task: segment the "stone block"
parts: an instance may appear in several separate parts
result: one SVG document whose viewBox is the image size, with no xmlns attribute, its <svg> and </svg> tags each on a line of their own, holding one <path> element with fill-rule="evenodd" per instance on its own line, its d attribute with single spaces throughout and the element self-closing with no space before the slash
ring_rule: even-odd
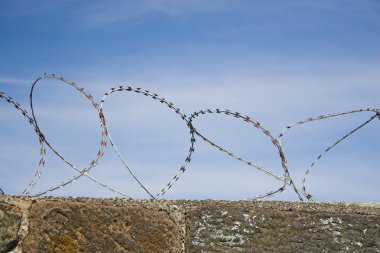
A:
<svg viewBox="0 0 380 253">
<path fill-rule="evenodd" d="M 363 207 L 356 205 L 313 203 L 265 202 L 210 202 L 189 205 L 186 209 L 186 222 L 187 232 L 186 245 L 188 253 L 217 252 L 331 252 L 380 252 L 380 210 Z"/>
<path fill-rule="evenodd" d="M 69 253 L 80 252 L 132 252 L 136 253 L 155 252 L 181 252 L 181 240 L 179 231 L 176 225 L 166 212 L 146 207 L 148 206 L 137 205 L 132 202 L 128 205 L 114 206 L 110 202 L 104 201 L 100 203 L 90 200 L 82 202 L 78 201 L 67 200 L 65 201 L 39 201 L 32 206 L 29 216 L 29 232 L 23 243 L 23 252 Z"/>
<path fill-rule="evenodd" d="M 16 206 L 12 204 L 4 202 L 3 203 L 0 198 L 0 253 L 8 252 L 16 247 L 19 241 L 18 232 L 21 224 L 22 216 L 21 210 Z"/>
</svg>

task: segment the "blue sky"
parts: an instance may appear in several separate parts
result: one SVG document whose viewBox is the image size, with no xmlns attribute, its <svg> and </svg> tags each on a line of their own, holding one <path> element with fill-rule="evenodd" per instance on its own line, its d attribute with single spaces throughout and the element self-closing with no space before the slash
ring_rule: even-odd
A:
<svg viewBox="0 0 380 253">
<path fill-rule="evenodd" d="M 99 101 L 109 88 L 121 85 L 129 85 L 150 90 L 170 100 L 188 115 L 197 110 L 208 108 L 228 108 L 250 116 L 277 136 L 287 124 L 312 116 L 369 107 L 379 108 L 380 82 L 380 5 L 378 1 L 312 1 L 306 0 L 290 1 L 181 1 L 165 0 L 117 1 L 44 1 L 0 0 L 0 90 L 12 97 L 29 110 L 29 89 L 33 80 L 44 73 L 55 73 L 81 85 Z M 105 104 L 105 113 L 112 134 L 131 167 L 152 192 L 157 192 L 177 171 L 185 158 L 189 143 L 188 129 L 178 116 L 156 102 L 134 94 L 121 93 L 111 95 Z M 335 149 L 313 170 L 309 179 L 310 190 L 317 200 L 334 201 L 380 201 L 378 179 L 380 175 L 380 146 L 379 121 L 375 120 Z M 61 153 L 80 168 L 85 167 L 95 156 L 100 138 L 97 115 L 88 102 L 72 89 L 53 81 L 44 81 L 36 88 L 35 103 L 39 123 L 46 136 Z M 218 152 L 198 138 L 192 162 L 182 179 L 164 196 L 168 198 L 211 199 L 241 199 L 254 197 L 278 186 L 278 182 Z M 2 122 L 0 127 L 3 146 L 0 150 L 0 185 L 6 193 L 19 194 L 32 176 L 38 162 L 38 141 L 32 129 L 18 113 L 4 102 L 0 102 Z M 293 128 L 284 139 L 284 149 L 292 175 L 299 185 L 303 172 L 324 148 L 371 116 L 369 112 Z M 228 117 L 207 115 L 195 120 L 196 129 L 235 152 L 271 170 L 281 173 L 280 161 L 273 146 L 253 128 Z M 134 197 L 147 197 L 132 180 L 112 150 L 107 148 L 105 157 L 90 175 Z M 49 151 L 43 174 L 34 194 L 76 174 Z M 62 196 L 117 196 L 83 177 L 75 183 L 53 193 Z M 295 194 L 289 189 L 274 199 L 297 200 Z"/>
</svg>

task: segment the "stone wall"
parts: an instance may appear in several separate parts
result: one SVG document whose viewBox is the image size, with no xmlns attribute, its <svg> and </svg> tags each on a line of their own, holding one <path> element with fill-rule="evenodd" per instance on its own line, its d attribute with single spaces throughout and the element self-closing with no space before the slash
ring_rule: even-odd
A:
<svg viewBox="0 0 380 253">
<path fill-rule="evenodd" d="M 0 252 L 128 252 L 192 252 L 196 253 L 203 252 L 380 252 L 380 204 L 358 203 L 316 203 L 260 201 L 149 201 L 122 199 L 52 198 L 19 197 L 0 195 Z"/>
</svg>

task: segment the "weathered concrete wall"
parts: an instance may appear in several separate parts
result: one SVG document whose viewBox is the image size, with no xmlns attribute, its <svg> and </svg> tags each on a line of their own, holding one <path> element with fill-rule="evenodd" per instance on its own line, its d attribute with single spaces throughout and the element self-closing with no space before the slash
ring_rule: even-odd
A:
<svg viewBox="0 0 380 253">
<path fill-rule="evenodd" d="M 275 202 L 231 201 L 146 201 L 118 199 L 54 198 L 37 198 L 4 196 L 0 197 L 0 252 L 146 252 L 297 252 L 380 252 L 380 204 Z"/>
</svg>

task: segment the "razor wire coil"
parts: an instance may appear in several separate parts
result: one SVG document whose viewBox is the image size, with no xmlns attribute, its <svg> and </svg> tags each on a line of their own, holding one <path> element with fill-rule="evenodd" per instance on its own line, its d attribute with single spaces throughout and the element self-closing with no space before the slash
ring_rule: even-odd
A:
<svg viewBox="0 0 380 253">
<path fill-rule="evenodd" d="M 284 128 L 280 134 L 275 138 L 270 131 L 265 128 L 257 121 L 248 116 L 242 114 L 228 109 L 211 109 L 201 110 L 194 112 L 188 117 L 176 105 L 155 93 L 139 88 L 135 88 L 128 86 L 120 86 L 112 88 L 105 94 L 99 103 L 95 101 L 93 96 L 75 83 L 53 74 L 45 74 L 33 81 L 30 91 L 29 100 L 31 115 L 24 108 L 12 98 L 0 91 L 0 99 L 5 101 L 19 111 L 22 115 L 33 128 L 38 137 L 40 145 L 40 159 L 35 173 L 27 187 L 22 191 L 22 195 L 29 195 L 36 185 L 42 174 L 42 170 L 45 165 L 46 146 L 67 165 L 76 172 L 76 174 L 62 182 L 43 191 L 39 192 L 34 195 L 39 196 L 47 194 L 73 183 L 80 178 L 84 176 L 103 187 L 124 197 L 131 197 L 127 194 L 122 192 L 100 181 L 89 174 L 99 163 L 104 154 L 108 141 L 124 167 L 144 191 L 148 194 L 151 199 L 157 199 L 163 196 L 180 178 L 185 172 L 191 161 L 195 149 L 196 137 L 198 137 L 220 151 L 252 168 L 262 172 L 276 180 L 282 183 L 281 187 L 270 191 L 264 194 L 253 197 L 254 200 L 270 197 L 283 192 L 287 187 L 291 187 L 297 195 L 300 201 L 307 200 L 313 200 L 313 196 L 307 191 L 306 180 L 315 164 L 325 155 L 340 143 L 372 121 L 376 118 L 380 119 L 380 110 L 369 108 L 322 115 L 305 119 L 291 124 Z M 104 112 L 104 105 L 107 98 L 112 94 L 118 92 L 133 92 L 150 98 L 157 101 L 176 113 L 186 125 L 189 129 L 190 137 L 190 146 L 186 157 L 182 165 L 177 172 L 172 178 L 158 193 L 154 194 L 150 191 L 135 174 L 133 170 L 129 167 L 125 158 L 120 151 L 107 126 L 106 116 Z M 95 157 L 86 168 L 80 169 L 64 157 L 46 138 L 39 126 L 33 102 L 33 97 L 36 85 L 44 79 L 53 79 L 73 88 L 87 99 L 95 110 L 99 118 L 101 134 L 100 146 Z M 297 126 L 326 119 L 361 112 L 370 112 L 375 113 L 363 123 L 353 129 L 323 150 L 306 170 L 302 179 L 302 188 L 300 188 L 294 183 L 289 170 L 282 142 L 283 137 L 288 130 Z M 211 140 L 199 132 L 193 124 L 193 120 L 198 117 L 206 114 L 216 114 L 229 116 L 241 120 L 257 129 L 268 138 L 277 150 L 280 158 L 283 174 L 279 175 L 229 151 Z M 5 194 L 4 190 L 0 187 L 0 194 Z"/>
</svg>

